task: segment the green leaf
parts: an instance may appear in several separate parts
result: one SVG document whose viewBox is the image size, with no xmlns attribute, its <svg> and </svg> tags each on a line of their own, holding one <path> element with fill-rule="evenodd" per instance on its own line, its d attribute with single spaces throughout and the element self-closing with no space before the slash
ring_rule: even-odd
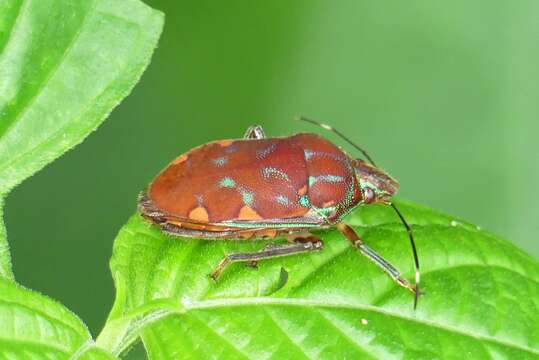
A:
<svg viewBox="0 0 539 360">
<path fill-rule="evenodd" d="M 13 278 L 13 274 L 11 264 L 11 259 L 9 251 L 9 248 L 7 240 L 7 236 L 5 227 L 3 219 L 3 212 L 4 200 L 0 195 L 0 278 L 3 277 L 11 279 Z"/>
<path fill-rule="evenodd" d="M 52 0 L 27 1 L 19 0 L 1 0 L 0 5 L 0 198 L 15 186 L 80 142 L 103 121 L 113 108 L 131 91 L 149 62 L 162 28 L 163 16 L 137 0 L 82 0 L 74 1 Z M 11 275 L 4 228 L 0 232 L 0 275 Z"/>
<path fill-rule="evenodd" d="M 61 305 L 40 294 L 24 288 L 12 281 L 13 277 L 3 216 L 4 198 L 13 187 L 80 142 L 103 121 L 113 108 L 131 91 L 149 62 L 163 26 L 163 16 L 137 0 L 84 0 L 74 1 L 52 0 L 27 1 L 21 0 L 0 0 L 0 359 L 115 359 L 113 355 L 103 349 L 96 347 L 87 329 L 79 319 Z"/>
<path fill-rule="evenodd" d="M 95 346 L 91 341 L 90 345 L 77 353 L 71 356 L 70 360 L 112 360 L 119 359 L 108 352 L 100 348 Z"/>
<path fill-rule="evenodd" d="M 326 246 L 321 252 L 262 261 L 257 270 L 242 264 L 231 265 L 216 284 L 207 276 L 227 252 L 260 250 L 267 241 L 210 241 L 175 238 L 165 235 L 138 215 L 133 216 L 120 232 L 115 242 L 111 268 L 117 288 L 117 298 L 104 331 L 96 342 L 118 354 L 135 339 L 136 333 L 140 333 L 151 358 L 294 358 L 413 358 L 522 359 L 539 358 L 539 265 L 535 260 L 507 242 L 468 223 L 408 202 L 398 201 L 401 210 L 414 229 L 422 267 L 423 296 L 416 311 L 412 309 L 412 294 L 398 286 L 377 267 L 361 255 L 335 230 L 319 231 Z M 411 253 L 406 233 L 390 208 L 375 205 L 358 208 L 348 219 L 365 241 L 411 278 L 413 273 Z"/>
<path fill-rule="evenodd" d="M 23 287 L 8 279 L 0 278 L 0 359 L 115 359 L 111 354 L 102 349 L 97 349 L 94 345 L 90 334 L 81 320 L 58 303 L 38 293 Z"/>
</svg>

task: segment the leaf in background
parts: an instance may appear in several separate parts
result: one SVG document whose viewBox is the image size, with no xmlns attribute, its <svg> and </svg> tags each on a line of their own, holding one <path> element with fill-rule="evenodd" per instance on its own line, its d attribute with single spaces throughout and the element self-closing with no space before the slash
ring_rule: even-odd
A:
<svg viewBox="0 0 539 360">
<path fill-rule="evenodd" d="M 149 62 L 163 26 L 163 16 L 137 0 L 85 0 L 73 1 L 51 0 L 28 1 L 18 0 L 2 0 L 0 4 L 0 216 L 2 216 L 4 197 L 13 187 L 80 142 L 105 119 L 109 112 L 131 91 Z M 13 282 L 5 228 L 0 220 L 0 358 L 66 359 L 71 357 L 81 359 L 114 359 L 111 354 L 94 346 L 89 332 L 80 320 L 61 305 L 41 295 L 26 289 Z"/>
<path fill-rule="evenodd" d="M 243 264 L 235 264 L 227 269 L 218 283 L 213 283 L 207 276 L 225 254 L 235 251 L 260 249 L 266 242 L 251 242 L 184 240 L 167 236 L 135 214 L 116 238 L 111 268 L 117 287 L 117 299 L 99 343 L 116 342 L 108 347 L 118 350 L 134 339 L 133 332 L 142 328 L 142 338 L 151 358 L 294 358 L 443 358 L 464 356 L 468 359 L 503 358 L 537 358 L 539 354 L 539 267 L 536 261 L 509 243 L 460 220 L 441 215 L 429 209 L 400 201 L 401 209 L 414 228 L 423 271 L 423 290 L 427 293 L 420 300 L 417 312 L 412 310 L 412 295 L 392 282 L 382 271 L 352 248 L 347 240 L 334 230 L 320 232 L 326 246 L 320 253 L 262 261 L 257 271 Z M 411 278 L 413 272 L 411 252 L 405 231 L 391 209 L 377 206 L 359 208 L 348 220 L 363 235 L 363 239 Z"/>
<path fill-rule="evenodd" d="M 7 279 L 0 278 L 0 359 L 68 359 L 80 349 L 74 359 L 116 359 L 112 355 L 101 349 L 95 348 L 90 333 L 81 320 L 60 304 L 40 294 L 25 288 Z"/>
<path fill-rule="evenodd" d="M 163 15 L 137 0 L 86 0 L 72 1 L 50 0 L 29 1 L 17 0 L 2 0 L 0 4 L 0 197 L 4 196 L 15 186 L 80 142 L 103 121 L 113 108 L 131 91 L 149 62 L 162 28 Z M 4 231 L 0 230 L 0 274 L 10 275 L 9 256 Z"/>
<path fill-rule="evenodd" d="M 7 236 L 3 218 L 3 208 L 4 204 L 3 203 L 4 201 L 0 194 L 0 278 L 4 277 L 9 279 L 13 279 L 13 274 L 11 264 L 11 259 L 9 251 L 9 246 L 7 240 Z"/>
</svg>

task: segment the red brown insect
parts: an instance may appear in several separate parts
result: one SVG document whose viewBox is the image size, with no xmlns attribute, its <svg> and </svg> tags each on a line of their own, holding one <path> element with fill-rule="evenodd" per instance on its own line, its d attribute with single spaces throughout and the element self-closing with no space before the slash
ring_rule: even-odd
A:
<svg viewBox="0 0 539 360">
<path fill-rule="evenodd" d="M 143 216 L 159 226 L 166 233 L 177 236 L 218 240 L 286 237 L 290 243 L 280 245 L 272 244 L 256 252 L 228 254 L 211 275 L 216 281 L 228 264 L 235 262 L 257 262 L 264 259 L 322 250 L 323 241 L 309 231 L 334 226 L 365 255 L 386 272 L 400 285 L 415 293 L 414 309 L 419 295 L 419 262 L 411 229 L 390 199 L 398 189 L 398 183 L 385 172 L 377 167 L 365 151 L 353 143 L 337 130 L 309 119 L 301 118 L 336 133 L 363 153 L 369 162 L 349 157 L 343 150 L 319 135 L 303 133 L 287 137 L 266 138 L 261 126 L 253 126 L 248 129 L 243 139 L 215 141 L 198 147 L 178 157 L 156 177 L 139 199 L 139 210 Z M 385 204 L 393 207 L 408 232 L 413 250 L 416 272 L 415 285 L 408 282 L 394 266 L 365 244 L 353 229 L 341 220 L 357 206 L 373 203 Z"/>
</svg>

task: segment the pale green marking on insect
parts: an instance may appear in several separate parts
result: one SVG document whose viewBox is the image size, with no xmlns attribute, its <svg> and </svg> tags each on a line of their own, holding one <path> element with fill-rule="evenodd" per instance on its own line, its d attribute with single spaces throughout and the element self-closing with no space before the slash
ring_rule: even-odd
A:
<svg viewBox="0 0 539 360">
<path fill-rule="evenodd" d="M 279 169 L 274 167 L 265 167 L 261 169 L 262 173 L 262 176 L 266 179 L 275 178 L 287 181 L 290 181 L 290 179 L 286 173 Z"/>
<path fill-rule="evenodd" d="M 288 206 L 290 203 L 289 199 L 286 196 L 282 195 L 278 195 L 276 198 L 277 203 L 282 204 L 280 205 Z"/>
<path fill-rule="evenodd" d="M 322 175 L 317 177 L 317 181 L 321 181 L 333 183 L 343 182 L 344 180 L 345 179 L 341 176 L 333 175 Z"/>
<path fill-rule="evenodd" d="M 308 149 L 304 149 L 304 156 L 306 161 L 310 161 L 313 157 L 318 157 L 332 159 L 341 162 L 345 163 L 348 162 L 347 157 L 330 153 L 326 152 L 317 151 L 313 151 Z"/>
<path fill-rule="evenodd" d="M 232 178 L 228 177 L 223 177 L 225 178 L 222 178 L 219 184 L 219 187 L 224 188 L 234 188 L 236 184 L 234 180 Z"/>
<path fill-rule="evenodd" d="M 347 186 L 347 190 L 343 202 L 344 208 L 349 207 L 354 203 L 354 199 L 355 191 L 354 192 L 355 187 L 353 183 L 351 183 Z"/>
<path fill-rule="evenodd" d="M 266 228 L 284 228 L 282 227 L 291 228 L 299 228 L 312 227 L 313 223 L 302 223 L 296 222 L 286 223 L 288 222 L 276 223 L 260 222 L 258 223 L 252 222 L 230 221 L 223 221 L 224 224 L 228 224 L 243 228 L 263 227 Z"/>
<path fill-rule="evenodd" d="M 228 161 L 228 158 L 224 156 L 223 157 L 219 157 L 214 159 L 212 159 L 212 161 L 217 167 L 221 167 L 225 165 Z"/>
<path fill-rule="evenodd" d="M 242 198 L 244 203 L 249 206 L 252 206 L 253 204 L 254 199 L 253 194 L 252 192 L 245 190 L 242 189 L 241 192 Z"/>
<path fill-rule="evenodd" d="M 312 186 L 318 182 L 322 182 L 337 183 L 345 181 L 343 180 L 345 179 L 341 176 L 333 175 L 322 175 L 318 176 L 309 176 L 309 186 Z"/>
<path fill-rule="evenodd" d="M 300 205 L 306 208 L 310 208 L 311 204 L 310 205 L 310 201 L 307 195 L 304 195 L 300 197 L 299 201 Z"/>
<path fill-rule="evenodd" d="M 336 211 L 337 207 L 335 206 L 330 206 L 332 207 L 321 208 L 317 208 L 315 209 L 317 213 L 321 214 L 324 218 L 327 218 L 329 214 L 330 214 Z"/>
<path fill-rule="evenodd" d="M 270 146 L 264 149 L 260 149 L 256 151 L 256 157 L 259 159 L 264 159 L 276 149 L 276 144 L 271 144 Z"/>
</svg>

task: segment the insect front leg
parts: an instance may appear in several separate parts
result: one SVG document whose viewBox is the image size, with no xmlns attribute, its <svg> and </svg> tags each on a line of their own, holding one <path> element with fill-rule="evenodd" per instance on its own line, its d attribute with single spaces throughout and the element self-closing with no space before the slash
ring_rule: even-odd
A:
<svg viewBox="0 0 539 360">
<path fill-rule="evenodd" d="M 211 276 L 216 282 L 227 266 L 236 262 L 247 262 L 251 264 L 256 264 L 262 260 L 293 255 L 303 253 L 318 251 L 323 248 L 323 243 L 319 238 L 315 238 L 315 241 L 297 242 L 286 244 L 272 244 L 268 245 L 261 250 L 254 252 L 233 253 L 224 257 L 210 276 Z"/>
<path fill-rule="evenodd" d="M 381 268 L 399 285 L 410 290 L 415 294 L 417 290 L 415 286 L 401 276 L 401 273 L 392 265 L 375 251 L 366 245 L 355 231 L 355 230 L 348 225 L 340 222 L 337 227 L 340 232 L 360 250 L 360 252 Z"/>
<path fill-rule="evenodd" d="M 244 135 L 245 140 L 246 139 L 262 139 L 266 137 L 263 129 L 262 126 L 258 125 L 251 125 L 246 131 Z"/>
</svg>

